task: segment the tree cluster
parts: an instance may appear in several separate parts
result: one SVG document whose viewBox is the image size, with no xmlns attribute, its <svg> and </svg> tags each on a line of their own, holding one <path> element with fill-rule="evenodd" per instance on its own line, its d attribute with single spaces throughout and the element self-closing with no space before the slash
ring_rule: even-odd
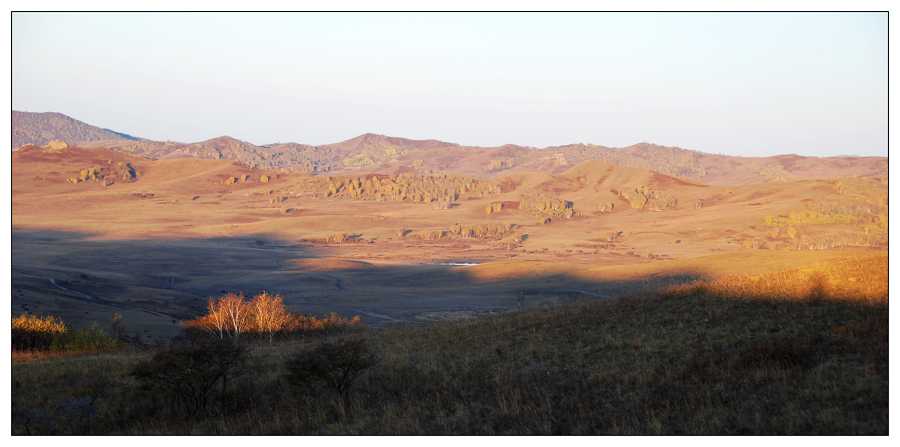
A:
<svg viewBox="0 0 900 447">
<path fill-rule="evenodd" d="M 332 314 L 322 318 L 291 313 L 285 306 L 281 296 L 263 292 L 248 300 L 243 294 L 228 293 L 217 299 L 209 299 L 207 305 L 207 314 L 185 323 L 186 329 L 195 330 L 212 335 L 216 338 L 237 340 L 243 335 L 263 337 L 271 343 L 276 335 L 281 334 L 326 331 L 330 329 L 345 328 L 362 325 L 359 316 L 348 319 Z"/>
</svg>

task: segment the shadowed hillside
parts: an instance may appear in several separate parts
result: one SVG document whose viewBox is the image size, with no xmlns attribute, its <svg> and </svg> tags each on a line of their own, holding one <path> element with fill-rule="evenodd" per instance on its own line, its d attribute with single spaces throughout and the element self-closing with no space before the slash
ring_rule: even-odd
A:
<svg viewBox="0 0 900 447">
<path fill-rule="evenodd" d="M 769 274 L 694 281 L 669 289 L 625 299 L 581 302 L 470 320 L 277 341 L 272 345 L 247 341 L 235 346 L 195 342 L 162 349 L 70 358 L 23 358 L 13 363 L 13 434 L 670 434 L 886 434 L 888 426 L 887 257 L 877 255 L 816 264 Z M 228 385 L 219 387 L 220 375 L 180 374 L 197 357 L 230 362 Z M 178 388 L 205 379 L 215 386 L 199 400 L 186 401 Z M 325 379 L 340 367 L 353 372 L 345 382 L 333 382 Z M 679 272 L 686 278 L 698 276 L 688 271 Z"/>
</svg>

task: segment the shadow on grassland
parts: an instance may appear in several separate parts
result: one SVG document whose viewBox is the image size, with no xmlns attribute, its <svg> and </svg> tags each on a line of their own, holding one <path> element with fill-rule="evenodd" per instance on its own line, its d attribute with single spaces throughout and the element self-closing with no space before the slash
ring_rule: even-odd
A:
<svg viewBox="0 0 900 447">
<path fill-rule="evenodd" d="M 131 328 L 148 337 L 167 338 L 177 333 L 180 320 L 195 318 L 204 312 L 207 298 L 234 291 L 251 295 L 265 290 L 282 295 L 291 311 L 318 314 L 336 312 L 344 316 L 359 315 L 371 326 L 462 318 L 542 306 L 636 294 L 664 286 L 698 279 L 701 275 L 687 272 L 624 280 L 591 280 L 560 273 L 522 273 L 499 279 L 484 279 L 470 273 L 470 269 L 445 265 L 383 265 L 331 258 L 328 247 L 287 242 L 266 234 L 238 237 L 175 239 L 102 239 L 88 234 L 59 231 L 14 229 L 12 237 L 13 313 L 26 312 L 57 315 L 77 326 L 93 321 L 107 321 L 113 312 L 123 313 Z"/>
</svg>

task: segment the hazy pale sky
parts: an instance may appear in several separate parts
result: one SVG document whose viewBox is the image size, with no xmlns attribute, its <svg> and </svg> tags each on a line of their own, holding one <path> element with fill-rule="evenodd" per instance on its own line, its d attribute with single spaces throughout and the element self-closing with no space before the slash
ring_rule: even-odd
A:
<svg viewBox="0 0 900 447">
<path fill-rule="evenodd" d="M 727 154 L 766 155 L 779 153 L 887 155 L 887 13 L 445 13 L 441 14 L 383 13 L 222 13 L 13 13 L 13 109 L 39 112 L 56 110 L 88 123 L 147 138 L 191 142 L 225 134 L 257 144 L 291 141 L 312 144 L 336 142 L 367 132 L 414 138 L 432 138 L 472 145 L 516 144 L 542 146 L 583 142 L 619 147 L 643 141 Z"/>
</svg>

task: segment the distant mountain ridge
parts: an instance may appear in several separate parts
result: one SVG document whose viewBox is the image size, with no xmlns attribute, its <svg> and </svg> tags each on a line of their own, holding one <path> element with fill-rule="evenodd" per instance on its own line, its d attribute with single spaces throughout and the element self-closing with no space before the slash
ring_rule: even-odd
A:
<svg viewBox="0 0 900 447">
<path fill-rule="evenodd" d="M 90 125 L 58 113 L 37 114 L 13 111 L 13 147 L 25 144 L 42 145 L 55 138 L 85 147 L 102 147 L 154 159 L 191 158 L 231 160 L 253 168 L 308 172 L 312 174 L 334 174 L 350 172 L 451 172 L 482 177 L 529 171 L 537 171 L 559 174 L 585 161 L 596 160 L 625 167 L 645 169 L 706 184 L 740 184 L 851 176 L 887 176 L 887 157 L 807 157 L 795 155 L 764 157 L 744 157 L 710 154 L 687 149 L 641 143 L 619 149 L 591 144 L 575 144 L 542 148 L 508 145 L 493 147 L 466 146 L 432 139 L 418 140 L 368 133 L 341 142 L 317 146 L 294 143 L 277 143 L 259 146 L 226 135 L 195 143 L 162 142 L 142 139 Z"/>
<path fill-rule="evenodd" d="M 80 142 L 110 140 L 138 141 L 140 138 L 120 132 L 91 125 L 75 119 L 63 114 L 54 112 L 38 113 L 18 111 L 12 111 L 12 142 L 13 148 L 28 144 L 43 145 L 52 140 L 61 140 L 69 142 Z"/>
</svg>

